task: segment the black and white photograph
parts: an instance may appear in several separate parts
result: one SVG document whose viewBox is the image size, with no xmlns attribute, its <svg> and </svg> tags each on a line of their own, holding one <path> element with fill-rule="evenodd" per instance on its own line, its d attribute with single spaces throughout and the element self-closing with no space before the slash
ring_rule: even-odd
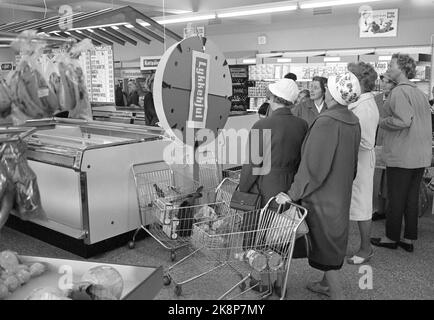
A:
<svg viewBox="0 0 434 320">
<path fill-rule="evenodd" d="M 93 0 L 0 0 L 0 307 L 15 301 L 40 300 L 119 300 L 140 301 L 140 316 L 154 311 L 158 318 L 273 318 L 298 309 L 310 313 L 296 302 L 434 300 L 434 0 Z"/>
</svg>

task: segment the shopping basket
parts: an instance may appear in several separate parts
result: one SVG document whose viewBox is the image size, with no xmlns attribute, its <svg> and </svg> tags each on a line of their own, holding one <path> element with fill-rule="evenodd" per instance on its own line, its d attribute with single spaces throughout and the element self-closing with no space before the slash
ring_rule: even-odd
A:
<svg viewBox="0 0 434 320">
<path fill-rule="evenodd" d="M 278 280 L 282 289 L 281 299 L 283 299 L 286 291 L 288 275 L 298 229 L 308 213 L 306 209 L 293 203 L 288 204 L 289 208 L 282 213 L 282 206 L 273 209 L 272 205 L 273 197 L 263 209 L 247 212 L 236 211 L 229 209 L 232 214 L 210 221 L 203 221 L 194 224 L 190 241 L 190 247 L 191 253 L 175 264 L 168 271 L 165 277 L 174 282 L 176 295 L 181 295 L 183 286 L 206 276 L 210 279 L 225 279 L 235 284 L 221 295 L 217 299 L 235 299 L 257 290 L 260 292 L 259 298 L 266 298 L 273 293 L 272 282 Z M 245 285 L 250 279 L 250 286 Z"/>
</svg>

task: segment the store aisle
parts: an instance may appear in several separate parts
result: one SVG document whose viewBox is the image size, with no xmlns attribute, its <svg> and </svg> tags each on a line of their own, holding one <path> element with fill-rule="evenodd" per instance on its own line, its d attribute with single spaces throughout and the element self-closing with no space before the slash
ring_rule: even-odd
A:
<svg viewBox="0 0 434 320">
<path fill-rule="evenodd" d="M 373 290 L 360 290 L 359 285 L 359 279 L 363 276 L 359 272 L 359 266 L 344 265 L 342 272 L 345 293 L 349 299 L 364 300 L 391 299 L 434 299 L 434 273 L 432 269 L 434 262 L 434 216 L 428 215 L 420 219 L 420 240 L 415 244 L 415 253 L 409 254 L 401 249 L 391 250 L 376 248 L 374 257 L 371 263 L 373 274 Z M 109 252 L 91 259 L 100 262 L 151 266 L 170 265 L 168 252 L 164 250 L 151 238 L 147 238 L 138 242 L 135 250 L 129 250 L 126 246 Z M 59 258 L 85 260 L 84 259 L 8 228 L 4 228 L 0 236 L 0 250 L 11 249 L 25 255 L 33 255 Z M 183 287 L 183 295 L 177 298 L 174 293 L 172 285 L 162 289 L 157 299 L 210 299 L 215 298 L 214 292 L 222 293 L 233 284 L 233 277 L 228 276 L 222 279 L 222 275 L 215 275 Z M 294 260 L 292 266 L 288 299 L 295 300 L 305 300 L 326 299 L 306 291 L 305 284 L 313 277 L 320 277 L 321 273 L 310 268 L 306 260 Z M 350 233 L 350 245 L 348 254 L 357 248 L 357 234 L 356 225 L 352 223 Z M 380 234 L 384 227 L 384 222 L 380 221 L 373 224 L 373 235 Z M 247 298 L 255 298 L 253 294 Z"/>
</svg>

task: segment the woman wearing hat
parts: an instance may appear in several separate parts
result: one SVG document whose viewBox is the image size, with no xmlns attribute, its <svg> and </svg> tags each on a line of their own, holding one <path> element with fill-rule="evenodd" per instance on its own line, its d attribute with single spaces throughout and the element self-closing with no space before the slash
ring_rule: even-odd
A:
<svg viewBox="0 0 434 320">
<path fill-rule="evenodd" d="M 250 134 L 255 130 L 259 131 L 259 135 L 260 141 L 249 141 L 249 159 L 252 155 L 259 154 L 263 154 L 263 160 L 271 159 L 271 168 L 270 172 L 264 175 L 254 175 L 252 171 L 253 167 L 268 167 L 265 163 L 259 166 L 250 163 L 243 166 L 240 179 L 240 191 L 245 192 L 257 193 L 261 195 L 261 205 L 264 206 L 270 198 L 275 196 L 280 192 L 288 189 L 292 182 L 300 161 L 300 153 L 302 144 L 308 128 L 306 122 L 292 115 L 289 107 L 292 106 L 298 95 L 299 90 L 295 82 L 289 79 L 282 79 L 268 86 L 268 98 L 271 114 L 266 118 L 260 120 L 255 123 L 252 128 Z M 254 148 L 260 148 L 264 145 L 262 139 L 264 130 L 271 130 L 271 135 L 270 148 L 264 148 L 258 152 Z M 271 152 L 269 158 L 265 152 Z"/>
<path fill-rule="evenodd" d="M 302 205 L 308 209 L 307 221 L 310 231 L 311 249 L 308 257 L 310 266 L 324 272 L 323 280 L 319 282 L 313 282 L 308 285 L 308 289 L 315 292 L 330 296 L 334 299 L 343 299 L 343 293 L 337 272 L 343 267 L 347 247 L 349 228 L 349 214 L 353 181 L 356 176 L 359 147 L 361 139 L 361 130 L 358 118 L 348 109 L 348 105 L 357 101 L 361 93 L 359 81 L 354 74 L 348 72 L 328 78 L 326 94 L 326 102 L 329 107 L 327 111 L 319 115 L 310 128 L 303 145 L 300 166 L 288 193 L 282 193 L 277 196 L 278 203 L 283 204 L 288 201 L 301 201 Z"/>
<path fill-rule="evenodd" d="M 361 129 L 361 141 L 359 149 L 357 172 L 357 176 L 353 183 L 351 207 L 350 210 L 350 220 L 358 223 L 361 240 L 360 248 L 357 253 L 348 259 L 348 264 L 358 265 L 366 263 L 373 255 L 373 250 L 371 246 L 370 239 L 371 226 L 373 209 L 373 195 L 375 162 L 376 164 L 375 154 L 376 134 L 379 121 L 379 113 L 373 92 L 378 75 L 374 68 L 369 64 L 361 62 L 359 63 L 352 63 L 348 65 L 348 70 L 354 74 L 358 79 L 360 83 L 362 93 L 358 101 L 349 105 L 349 109 L 359 118 Z"/>
<path fill-rule="evenodd" d="M 386 217 L 386 235 L 381 238 L 372 238 L 371 243 L 376 246 L 395 250 L 399 246 L 410 253 L 414 250 L 413 241 L 417 240 L 418 232 L 419 192 L 425 168 L 431 166 L 432 154 L 432 128 L 430 107 L 426 96 L 409 80 L 415 77 L 416 71 L 416 63 L 409 55 L 395 54 L 392 58 L 389 71 L 392 78 L 397 84 L 390 94 L 390 103 L 385 110 L 386 115 L 380 122 L 380 126 L 385 132 L 384 138 L 383 157 L 386 164 L 386 169 L 388 196 L 388 207 Z M 405 227 L 403 238 L 401 238 L 402 221 L 404 217 Z"/>
<path fill-rule="evenodd" d="M 327 79 L 323 77 L 314 77 L 310 85 L 310 95 L 308 99 L 294 107 L 292 111 L 294 115 L 301 118 L 307 122 L 309 126 L 311 125 L 318 116 L 318 115 L 327 110 L 327 105 L 325 102 L 325 88 L 327 84 Z"/>
</svg>

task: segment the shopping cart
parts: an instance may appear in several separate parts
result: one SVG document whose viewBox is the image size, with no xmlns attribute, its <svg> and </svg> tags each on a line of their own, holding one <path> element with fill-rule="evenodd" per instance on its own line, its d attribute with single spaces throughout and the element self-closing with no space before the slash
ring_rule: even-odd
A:
<svg viewBox="0 0 434 320">
<path fill-rule="evenodd" d="M 131 250 L 135 247 L 135 240 L 140 230 L 144 230 L 166 249 L 170 251 L 170 257 L 173 262 L 176 258 L 176 251 L 188 245 L 194 220 L 194 216 L 201 213 L 200 211 L 204 206 L 200 203 L 207 203 L 209 207 L 218 206 L 218 198 L 216 192 L 216 188 L 220 182 L 220 173 L 217 165 L 201 165 L 199 169 L 199 181 L 193 180 L 190 166 L 179 166 L 175 169 L 171 168 L 149 171 L 144 164 L 133 165 L 132 170 L 136 188 L 139 210 L 140 224 L 128 245 Z"/>
<path fill-rule="evenodd" d="M 191 253 L 170 267 L 165 277 L 174 283 L 176 296 L 182 295 L 182 286 L 207 276 L 234 282 L 233 286 L 217 299 L 236 299 L 250 292 L 259 291 L 262 299 L 273 294 L 273 281 L 278 281 L 282 288 L 281 299 L 283 299 L 286 291 L 290 266 L 298 229 L 308 213 L 306 209 L 293 203 L 288 204 L 289 208 L 282 213 L 283 206 L 274 209 L 271 205 L 274 198 L 272 198 L 263 209 L 250 212 L 231 211 L 230 215 L 211 221 L 205 221 L 194 224 L 191 237 Z M 248 289 L 246 283 L 250 279 L 250 285 Z M 213 285 L 210 280 L 208 286 Z"/>
</svg>

